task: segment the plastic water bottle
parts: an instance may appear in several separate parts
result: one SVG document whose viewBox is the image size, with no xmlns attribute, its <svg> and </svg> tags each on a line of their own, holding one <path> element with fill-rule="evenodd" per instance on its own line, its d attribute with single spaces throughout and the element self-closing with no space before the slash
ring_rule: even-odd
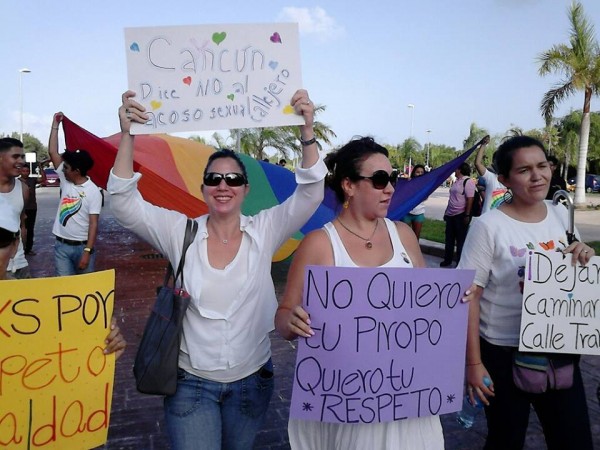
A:
<svg viewBox="0 0 600 450">
<path fill-rule="evenodd" d="M 476 394 L 474 395 L 475 405 L 471 404 L 468 393 L 466 394 L 463 400 L 462 410 L 458 413 L 457 418 L 458 423 L 464 428 L 467 429 L 471 428 L 473 426 L 477 413 L 483 408 L 483 404 Z M 485 376 L 482 380 L 487 388 L 491 385 L 491 381 L 489 377 Z"/>
</svg>

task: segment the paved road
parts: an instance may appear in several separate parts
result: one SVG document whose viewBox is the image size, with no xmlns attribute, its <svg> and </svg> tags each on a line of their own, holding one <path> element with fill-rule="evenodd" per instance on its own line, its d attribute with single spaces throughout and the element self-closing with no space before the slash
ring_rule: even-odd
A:
<svg viewBox="0 0 600 450">
<path fill-rule="evenodd" d="M 155 287 L 162 282 L 165 262 L 152 248 L 118 225 L 110 214 L 108 200 L 100 219 L 100 231 L 97 246 L 98 253 L 97 270 L 116 268 L 116 288 L 115 311 L 129 345 L 126 351 L 117 364 L 108 444 L 101 449 L 120 450 L 161 450 L 169 448 L 164 431 L 161 398 L 139 394 L 136 390 L 132 374 L 133 359 L 149 310 L 154 301 Z M 258 437 L 255 450 L 289 450 L 286 430 L 295 358 L 295 343 L 284 341 L 273 332 L 272 337 L 273 358 L 276 369 L 276 380 L 275 391 L 264 427 Z M 44 188 L 38 190 L 39 206 L 35 247 L 36 255 L 29 258 L 33 275 L 37 277 L 51 276 L 53 272 L 53 240 L 51 230 L 58 199 L 58 188 Z M 485 420 L 480 416 L 472 430 L 464 431 L 458 426 L 452 414 L 441 417 L 447 449 L 476 449 L 482 447 L 486 431 Z M 600 408 L 596 399 L 595 389 L 600 382 L 600 358 L 584 357 L 582 361 L 582 369 L 595 440 L 595 446 L 600 450 Z M 525 447 L 529 450 L 545 448 L 540 426 L 533 413 Z M 280 263 L 274 265 L 272 270 L 278 295 L 282 293 L 288 265 Z M 441 259 L 428 255 L 427 260 L 430 267 L 435 267 Z"/>
</svg>

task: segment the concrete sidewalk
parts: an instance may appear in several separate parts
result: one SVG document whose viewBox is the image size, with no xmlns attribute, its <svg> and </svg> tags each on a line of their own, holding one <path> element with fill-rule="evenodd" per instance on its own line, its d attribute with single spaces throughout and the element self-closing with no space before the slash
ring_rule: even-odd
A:
<svg viewBox="0 0 600 450">
<path fill-rule="evenodd" d="M 142 450 L 169 449 L 165 433 L 161 398 L 140 394 L 136 391 L 132 370 L 134 356 L 148 315 L 155 298 L 155 289 L 162 281 L 166 262 L 155 250 L 132 234 L 119 226 L 112 217 L 107 202 L 100 220 L 100 228 L 97 246 L 97 270 L 116 268 L 116 288 L 115 313 L 129 345 L 126 351 L 117 364 L 112 411 L 108 442 L 103 449 Z M 264 428 L 259 434 L 255 449 L 266 450 L 289 449 L 287 438 L 287 421 L 295 357 L 295 343 L 285 341 L 273 333 L 272 339 L 276 378 L 275 390 Z M 42 214 L 37 217 L 35 250 L 37 255 L 29 257 L 32 274 L 36 277 L 53 276 L 53 249 L 54 239 L 51 233 L 54 214 Z M 482 447 L 486 431 L 483 413 L 472 429 L 466 432 L 458 426 L 453 415 L 442 416 L 447 449 L 476 449 Z M 600 357 L 583 357 L 582 368 L 596 448 L 600 449 L 600 408 L 596 399 L 596 388 L 600 380 Z M 525 449 L 541 449 L 545 447 L 540 427 L 533 413 Z M 278 295 L 282 294 L 288 266 L 282 262 L 274 265 L 272 270 Z"/>
</svg>

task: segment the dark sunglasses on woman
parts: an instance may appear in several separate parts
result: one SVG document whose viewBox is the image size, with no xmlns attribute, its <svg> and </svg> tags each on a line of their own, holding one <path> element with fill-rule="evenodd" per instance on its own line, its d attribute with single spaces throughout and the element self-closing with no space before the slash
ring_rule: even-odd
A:
<svg viewBox="0 0 600 450">
<path fill-rule="evenodd" d="M 234 172 L 226 173 L 209 172 L 204 175 L 203 181 L 204 185 L 212 187 L 218 186 L 224 178 L 227 185 L 231 187 L 238 187 L 247 184 L 247 181 L 243 174 Z"/>
<path fill-rule="evenodd" d="M 384 170 L 377 170 L 370 177 L 358 175 L 356 177 L 357 180 L 367 179 L 371 181 L 375 189 L 381 190 L 385 189 L 389 182 L 394 188 L 397 182 L 398 176 L 398 170 L 393 170 L 390 175 Z"/>
</svg>

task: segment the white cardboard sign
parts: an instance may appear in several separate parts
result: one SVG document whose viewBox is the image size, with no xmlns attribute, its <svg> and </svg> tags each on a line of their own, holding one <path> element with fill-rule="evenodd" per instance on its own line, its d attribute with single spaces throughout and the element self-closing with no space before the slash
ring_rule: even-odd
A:
<svg viewBox="0 0 600 450">
<path fill-rule="evenodd" d="M 290 23 L 267 24 L 225 24 L 167 27 L 126 28 L 125 35 L 129 89 L 136 92 L 135 100 L 143 105 L 151 119 L 145 124 L 133 124 L 132 134 L 144 134 L 189 131 L 246 128 L 304 124 L 303 118 L 295 114 L 289 103 L 296 90 L 302 87 L 299 46 L 298 25 Z"/>
<path fill-rule="evenodd" d="M 596 256 L 590 259 L 586 266 L 571 266 L 571 254 L 563 256 L 561 252 L 551 253 L 530 251 L 526 259 L 525 276 L 519 350 L 537 352 L 600 355 L 600 257 Z"/>
</svg>

